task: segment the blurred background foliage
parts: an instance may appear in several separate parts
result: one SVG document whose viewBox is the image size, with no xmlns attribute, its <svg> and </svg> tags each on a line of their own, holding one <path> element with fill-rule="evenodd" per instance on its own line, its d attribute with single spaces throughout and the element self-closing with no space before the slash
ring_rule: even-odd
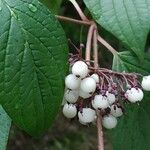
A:
<svg viewBox="0 0 150 150">
<path fill-rule="evenodd" d="M 56 119 L 56 120 L 52 128 L 50 128 L 48 132 L 44 135 L 43 136 L 36 139 L 31 137 L 17 128 L 16 126 L 12 126 L 10 134 L 8 146 L 8 150 L 84 150 L 96 150 L 97 142 L 97 138 L 96 127 L 94 126 L 86 127 L 81 125 L 76 121 L 69 121 L 65 119 L 64 118 L 61 113 L 60 113 Z M 88 30 L 88 27 L 83 26 L 71 23 L 72 22 L 63 22 L 61 21 L 62 26 L 65 31 L 67 38 L 70 39 L 79 49 L 80 43 L 86 44 L 86 38 Z M 55 14 L 59 14 L 60 15 L 78 19 L 80 19 L 76 11 L 68 0 L 39 0 L 42 2 Z M 102 37 L 107 41 L 117 50 L 125 49 L 126 48 L 122 46 L 121 42 L 112 35 L 105 30 L 103 28 L 99 27 L 99 32 Z M 103 46 L 99 46 L 100 52 L 99 54 L 100 66 L 104 67 L 111 68 L 112 60 L 112 56 Z M 82 0 L 78 0 L 78 2 L 81 7 L 84 11 L 87 16 L 91 17 Z M 111 150 L 112 148 L 111 144 L 108 137 L 105 137 L 105 146 L 106 144 L 105 150 Z M 149 37 L 146 46 L 146 51 L 150 50 L 150 35 Z M 75 48 L 70 44 L 70 51 L 75 52 Z"/>
</svg>

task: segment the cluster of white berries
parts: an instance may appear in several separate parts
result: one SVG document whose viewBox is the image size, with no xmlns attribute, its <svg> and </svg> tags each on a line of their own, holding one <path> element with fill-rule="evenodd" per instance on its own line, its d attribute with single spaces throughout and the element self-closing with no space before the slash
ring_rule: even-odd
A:
<svg viewBox="0 0 150 150">
<path fill-rule="evenodd" d="M 110 129 L 115 128 L 117 124 L 117 118 L 122 116 L 123 114 L 123 107 L 121 106 L 119 98 L 122 99 L 123 96 L 125 100 L 124 101 L 133 103 L 140 102 L 143 98 L 144 94 L 140 87 L 137 86 L 136 78 L 133 77 L 133 82 L 136 86 L 131 85 L 126 88 L 126 91 L 120 92 L 119 92 L 118 88 L 114 82 L 112 82 L 115 75 L 106 71 L 104 72 L 100 70 L 96 71 L 92 71 L 90 70 L 88 65 L 83 61 L 76 61 L 73 65 L 71 69 L 71 74 L 68 75 L 65 80 L 66 90 L 64 95 L 65 103 L 63 107 L 63 113 L 66 118 L 70 118 L 71 119 L 77 116 L 78 119 L 81 124 L 86 125 L 90 123 L 95 122 L 97 117 L 96 114 L 96 110 L 100 110 L 102 117 L 102 124 L 105 128 Z M 150 76 L 147 76 L 143 78 L 142 83 L 141 85 L 144 90 L 149 91 L 150 91 Z M 129 77 L 130 78 L 130 82 L 132 81 L 131 77 Z M 125 78 L 124 74 L 122 78 Z M 121 80 L 123 84 L 125 82 Z M 126 81 L 128 80 L 128 75 Z M 116 78 L 115 81 L 117 81 Z M 124 86 L 121 87 L 124 88 Z M 120 97 L 121 94 L 121 98 Z"/>
</svg>

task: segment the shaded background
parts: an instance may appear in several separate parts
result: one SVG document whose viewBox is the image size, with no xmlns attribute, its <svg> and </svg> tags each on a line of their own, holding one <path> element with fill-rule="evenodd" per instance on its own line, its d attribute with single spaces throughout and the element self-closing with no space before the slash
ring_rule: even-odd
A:
<svg viewBox="0 0 150 150">
<path fill-rule="evenodd" d="M 57 117 L 56 121 L 53 126 L 46 134 L 41 137 L 36 139 L 31 137 L 25 133 L 20 131 L 17 127 L 13 126 L 11 130 L 10 135 L 8 147 L 8 150 L 96 150 L 97 148 L 97 137 L 96 128 L 95 126 L 91 126 L 87 127 L 80 125 L 76 120 L 70 121 L 66 120 L 61 114 Z M 110 150 L 111 148 L 111 144 L 107 141 L 109 140 L 105 140 L 106 150 Z M 109 138 L 104 138 L 107 139 Z"/>
</svg>

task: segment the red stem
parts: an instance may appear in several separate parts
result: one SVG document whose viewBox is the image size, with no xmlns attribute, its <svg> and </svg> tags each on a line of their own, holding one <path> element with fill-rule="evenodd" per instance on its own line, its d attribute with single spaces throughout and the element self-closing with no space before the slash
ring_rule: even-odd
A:
<svg viewBox="0 0 150 150">
<path fill-rule="evenodd" d="M 55 15 L 56 18 L 62 21 L 67 21 L 72 22 L 77 24 L 86 25 L 88 26 L 92 24 L 94 22 L 89 21 L 85 21 L 74 19 L 68 17 Z"/>
<path fill-rule="evenodd" d="M 113 55 L 117 55 L 117 51 L 107 42 L 99 35 L 98 36 L 98 41 L 110 51 Z"/>
<path fill-rule="evenodd" d="M 76 1 L 77 0 L 71 0 L 69 1 L 73 4 L 77 11 L 79 15 L 83 21 L 90 21 L 88 19 L 84 14 L 80 7 Z"/>
<path fill-rule="evenodd" d="M 97 38 L 97 29 L 96 26 L 93 34 L 93 43 L 94 57 L 94 68 L 97 69 L 99 67 L 98 62 L 98 51 Z"/>
<path fill-rule="evenodd" d="M 104 150 L 104 139 L 103 134 L 102 121 L 102 117 L 99 110 L 97 110 L 97 131 L 98 135 L 97 133 L 98 143 L 98 150 Z"/>
<path fill-rule="evenodd" d="M 86 54 L 85 58 L 87 62 L 90 62 L 91 56 L 90 58 L 91 54 L 91 45 L 93 33 L 95 26 L 95 24 L 92 24 L 89 29 L 87 39 L 86 48 L 86 52 L 85 56 Z"/>
<path fill-rule="evenodd" d="M 97 136 L 98 140 L 97 138 L 98 142 L 98 150 L 104 150 L 104 141 L 103 136 L 102 121 L 102 117 L 100 113 L 102 112 L 98 110 L 96 110 L 97 118 Z M 94 57 L 94 68 L 97 69 L 99 68 L 98 59 L 98 51 L 97 38 L 98 34 L 97 36 L 97 27 L 95 24 L 95 27 L 93 31 L 93 43 Z"/>
</svg>

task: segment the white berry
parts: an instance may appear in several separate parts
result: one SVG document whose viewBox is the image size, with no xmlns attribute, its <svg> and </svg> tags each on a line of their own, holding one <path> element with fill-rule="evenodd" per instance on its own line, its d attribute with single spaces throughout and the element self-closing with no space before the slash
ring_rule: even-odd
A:
<svg viewBox="0 0 150 150">
<path fill-rule="evenodd" d="M 111 115 L 107 115 L 103 117 L 102 121 L 102 125 L 107 129 L 111 129 L 115 128 L 117 124 L 117 119 L 113 116 Z"/>
<path fill-rule="evenodd" d="M 65 79 L 65 83 L 66 87 L 72 90 L 75 90 L 79 88 L 81 80 L 74 75 L 73 74 L 69 74 Z"/>
<path fill-rule="evenodd" d="M 107 91 L 106 94 L 109 104 L 112 105 L 116 100 L 116 99 L 115 95 Z"/>
<path fill-rule="evenodd" d="M 79 123 L 83 125 L 87 125 L 87 123 L 83 122 L 79 119 Z"/>
<path fill-rule="evenodd" d="M 121 108 L 120 108 L 116 105 L 112 105 L 111 108 L 111 113 L 110 111 L 111 115 L 113 115 L 115 117 L 119 117 L 123 115 L 123 112 Z"/>
<path fill-rule="evenodd" d="M 146 91 L 150 91 L 150 75 L 148 76 L 144 76 L 141 84 L 143 89 Z"/>
<path fill-rule="evenodd" d="M 70 103 L 75 103 L 78 99 L 79 95 L 79 91 L 77 90 L 67 90 L 64 95 L 65 99 Z"/>
<path fill-rule="evenodd" d="M 75 75 L 81 77 L 79 78 L 83 78 L 87 76 L 88 72 L 88 67 L 86 63 L 82 61 L 79 61 L 75 62 L 75 63 L 72 67 L 72 73 Z"/>
<path fill-rule="evenodd" d="M 77 109 L 75 105 L 71 104 L 68 104 L 66 103 L 63 108 L 63 113 L 66 118 L 74 118 L 75 117 L 77 113 Z"/>
<path fill-rule="evenodd" d="M 99 109 L 97 108 L 104 109 L 108 107 L 109 107 L 109 103 L 108 102 L 107 97 L 100 94 L 101 95 L 96 95 L 94 98 L 94 100 L 92 100 L 92 105 L 94 109 Z"/>
<path fill-rule="evenodd" d="M 94 79 L 90 77 L 86 77 L 88 78 L 83 79 L 81 82 L 80 88 L 83 92 L 88 93 L 93 93 L 96 89 L 96 83 Z"/>
<path fill-rule="evenodd" d="M 79 96 L 85 99 L 91 97 L 93 95 L 88 93 L 87 93 L 81 90 L 79 90 Z"/>
<path fill-rule="evenodd" d="M 79 121 L 83 124 L 90 123 L 94 121 L 95 119 L 96 114 L 94 110 L 90 108 L 83 108 L 81 113 L 79 110 L 78 115 Z"/>
<path fill-rule="evenodd" d="M 92 74 L 90 77 L 94 79 L 96 83 L 99 83 L 99 78 L 98 74 Z"/>
<path fill-rule="evenodd" d="M 125 96 L 130 102 L 134 103 L 142 100 L 144 96 L 143 91 L 141 89 L 137 88 L 130 88 L 132 89 L 128 89 L 125 94 Z"/>
</svg>

